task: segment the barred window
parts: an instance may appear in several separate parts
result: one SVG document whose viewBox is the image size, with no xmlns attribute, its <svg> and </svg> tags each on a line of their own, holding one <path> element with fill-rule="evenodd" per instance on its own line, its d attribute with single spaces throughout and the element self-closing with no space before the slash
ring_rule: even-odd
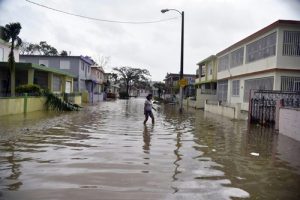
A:
<svg viewBox="0 0 300 200">
<path fill-rule="evenodd" d="M 227 100 L 228 83 L 228 82 L 229 81 L 225 80 L 223 81 L 218 81 L 217 84 L 217 97 L 219 101 L 221 101 L 226 102 Z"/>
<path fill-rule="evenodd" d="M 231 56 L 230 62 L 230 66 L 231 68 L 239 66 L 243 64 L 244 54 L 244 47 L 240 48 L 232 52 L 230 56 Z"/>
<path fill-rule="evenodd" d="M 229 56 L 228 54 L 224 56 L 219 59 L 218 68 L 218 72 L 224 71 L 228 69 L 229 65 Z"/>
<path fill-rule="evenodd" d="M 244 102 L 248 102 L 249 100 L 249 94 L 251 89 L 264 90 L 273 90 L 273 86 L 274 78 L 273 76 L 271 77 L 266 77 L 262 78 L 252 79 L 245 80 L 244 87 Z"/>
<path fill-rule="evenodd" d="M 233 80 L 232 83 L 232 96 L 239 96 L 240 91 L 239 87 L 240 89 L 240 80 Z"/>
<path fill-rule="evenodd" d="M 284 31 L 283 44 L 283 56 L 300 56 L 300 31 Z"/>
<path fill-rule="evenodd" d="M 300 77 L 293 77 L 281 76 L 281 90 L 284 91 L 300 91 Z"/>
<path fill-rule="evenodd" d="M 246 47 L 246 62 L 253 62 L 257 60 L 266 58 L 271 56 L 275 56 L 276 52 L 276 36 L 277 38 L 276 32 L 273 33 L 267 36 L 249 44 Z"/>
</svg>

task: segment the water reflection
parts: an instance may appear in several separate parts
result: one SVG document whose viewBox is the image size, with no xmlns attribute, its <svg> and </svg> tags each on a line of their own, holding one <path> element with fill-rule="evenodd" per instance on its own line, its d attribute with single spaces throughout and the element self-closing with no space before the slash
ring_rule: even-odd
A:
<svg viewBox="0 0 300 200">
<path fill-rule="evenodd" d="M 105 102 L 95 106 L 90 106 L 81 112 L 57 114 L 50 113 L 46 114 L 41 113 L 29 114 L 23 119 L 19 116 L 15 130 L 12 125 L 12 119 L 0 119 L 1 128 L 0 151 L 0 190 L 4 199 L 135 199 L 236 199 L 240 198 L 261 199 L 299 199 L 300 177 L 300 143 L 283 136 L 274 134 L 271 130 L 256 126 L 248 128 L 244 121 L 235 121 L 198 110 L 186 109 L 183 115 L 178 115 L 178 109 L 172 105 L 163 106 L 155 113 L 156 123 L 144 125 L 143 104 L 145 99 L 133 99 L 126 101 Z M 20 131 L 24 125 L 29 131 Z"/>
</svg>

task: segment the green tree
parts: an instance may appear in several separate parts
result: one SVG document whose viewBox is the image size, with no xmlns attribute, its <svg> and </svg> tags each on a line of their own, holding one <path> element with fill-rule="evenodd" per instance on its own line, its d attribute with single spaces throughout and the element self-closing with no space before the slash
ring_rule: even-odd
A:
<svg viewBox="0 0 300 200">
<path fill-rule="evenodd" d="M 117 73 L 120 83 L 123 83 L 126 89 L 127 94 L 129 94 L 130 90 L 130 87 L 133 85 L 139 84 L 141 82 L 147 82 L 149 77 L 151 76 L 148 70 L 146 69 L 135 68 L 129 67 L 116 67 L 112 69 Z"/>
<path fill-rule="evenodd" d="M 59 55 L 58 54 L 58 53 L 57 49 L 46 43 L 48 42 L 45 41 L 41 41 L 39 44 L 40 49 L 39 49 L 42 55 L 53 56 Z"/>
<path fill-rule="evenodd" d="M 166 89 L 166 87 L 165 83 L 161 82 L 157 82 L 153 84 L 153 88 L 154 87 L 158 89 L 158 93 L 160 99 L 161 97 L 162 92 Z"/>
<path fill-rule="evenodd" d="M 22 44 L 22 40 L 21 39 L 18 35 L 19 35 L 22 27 L 21 27 L 20 23 L 16 22 L 18 23 L 10 23 L 6 25 L 5 26 L 3 32 L 5 41 L 10 42 L 10 51 L 8 59 L 8 63 L 10 70 L 10 80 L 11 92 L 11 96 L 15 96 L 15 66 L 14 49 Z"/>
<path fill-rule="evenodd" d="M 68 54 L 66 50 L 63 50 L 60 52 L 60 56 L 68 56 Z"/>
</svg>

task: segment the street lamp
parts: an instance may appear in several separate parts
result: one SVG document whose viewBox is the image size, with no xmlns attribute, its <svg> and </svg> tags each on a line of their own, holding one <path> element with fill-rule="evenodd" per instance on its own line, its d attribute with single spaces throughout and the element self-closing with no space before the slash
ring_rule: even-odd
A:
<svg viewBox="0 0 300 200">
<path fill-rule="evenodd" d="M 161 12 L 164 13 L 168 12 L 169 11 L 173 11 L 171 10 L 178 12 L 181 16 L 182 21 L 181 28 L 181 52 L 180 69 L 180 81 L 183 80 L 183 63 L 184 47 L 184 11 L 181 12 L 175 9 L 162 9 Z M 180 108 L 179 110 L 181 114 L 183 110 L 183 88 L 181 84 L 180 85 Z"/>
</svg>

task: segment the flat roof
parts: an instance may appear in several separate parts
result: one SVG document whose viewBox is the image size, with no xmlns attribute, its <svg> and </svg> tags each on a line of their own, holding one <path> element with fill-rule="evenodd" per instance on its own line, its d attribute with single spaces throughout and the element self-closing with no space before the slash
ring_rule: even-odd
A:
<svg viewBox="0 0 300 200">
<path fill-rule="evenodd" d="M 217 58 L 215 55 L 212 55 L 208 57 L 201 61 L 196 64 L 199 65 L 206 62 L 207 61 Z"/>
<path fill-rule="evenodd" d="M 53 73 L 67 76 L 75 78 L 78 76 L 76 76 L 71 73 L 67 72 L 63 70 L 58 69 L 50 67 L 48 67 L 40 65 L 29 63 L 18 62 L 16 63 L 15 64 L 16 70 L 23 70 L 34 69 L 36 70 L 49 72 Z M 0 62 L 0 68 L 9 68 L 8 63 L 9 62 Z"/>
</svg>

